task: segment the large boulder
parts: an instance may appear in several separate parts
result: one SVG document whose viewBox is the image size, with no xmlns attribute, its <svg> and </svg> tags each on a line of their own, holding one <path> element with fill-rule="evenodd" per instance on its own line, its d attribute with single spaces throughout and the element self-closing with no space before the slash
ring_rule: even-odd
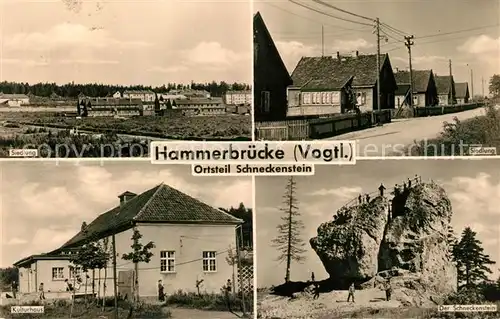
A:
<svg viewBox="0 0 500 319">
<path fill-rule="evenodd" d="M 419 285 L 423 285 L 427 290 L 431 290 L 438 294 L 450 293 L 456 289 L 457 276 L 456 269 L 452 262 L 450 253 L 451 247 L 448 239 L 452 214 L 452 207 L 444 189 L 434 183 L 422 184 L 415 186 L 393 199 L 392 210 L 392 219 L 388 222 L 383 240 L 380 246 L 378 265 L 379 271 L 390 270 L 400 270 L 407 271 L 418 276 Z"/>
<path fill-rule="evenodd" d="M 317 230 L 317 236 L 310 240 L 310 245 L 319 257 L 330 276 L 331 280 L 336 281 L 341 286 L 348 285 L 352 282 L 362 282 L 374 276 L 378 271 L 378 255 L 388 218 L 389 201 L 384 197 L 377 197 L 366 203 L 342 208 L 335 216 L 333 220 L 320 225 Z"/>
</svg>

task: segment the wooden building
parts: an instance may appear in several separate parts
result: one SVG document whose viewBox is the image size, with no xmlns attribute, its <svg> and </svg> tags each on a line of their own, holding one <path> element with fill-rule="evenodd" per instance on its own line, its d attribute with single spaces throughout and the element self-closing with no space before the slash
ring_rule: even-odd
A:
<svg viewBox="0 0 500 319">
<path fill-rule="evenodd" d="M 266 26 L 260 13 L 256 13 L 253 22 L 254 60 L 254 117 L 256 121 L 275 120 L 285 120 L 287 112 L 287 87 L 293 84 L 290 76 L 269 31 Z"/>
<path fill-rule="evenodd" d="M 453 76 L 439 76 L 435 75 L 435 80 L 438 93 L 439 105 L 451 105 L 456 104 L 456 95 L 454 81 Z"/>
<path fill-rule="evenodd" d="M 455 89 L 456 99 L 458 104 L 465 104 L 469 103 L 470 94 L 469 93 L 468 85 L 467 81 L 462 83 L 454 83 Z"/>
<path fill-rule="evenodd" d="M 439 104 L 437 89 L 432 70 L 412 70 L 413 86 L 413 106 L 418 107 L 435 106 Z M 396 107 L 406 106 L 410 105 L 410 75 L 409 71 L 396 71 L 395 76 L 398 87 L 396 91 Z"/>
</svg>

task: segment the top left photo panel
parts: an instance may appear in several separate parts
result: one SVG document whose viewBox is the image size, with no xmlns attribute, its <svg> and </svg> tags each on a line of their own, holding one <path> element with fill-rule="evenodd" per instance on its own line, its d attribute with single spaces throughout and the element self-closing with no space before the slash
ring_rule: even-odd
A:
<svg viewBox="0 0 500 319">
<path fill-rule="evenodd" d="M 0 2 L 0 158 L 16 158 L 148 157 L 150 141 L 252 141 L 252 133 L 252 9 L 251 0 L 229 1 L 200 0 L 196 1 L 83 1 L 79 0 L 23 1 L 8 0 Z"/>
</svg>

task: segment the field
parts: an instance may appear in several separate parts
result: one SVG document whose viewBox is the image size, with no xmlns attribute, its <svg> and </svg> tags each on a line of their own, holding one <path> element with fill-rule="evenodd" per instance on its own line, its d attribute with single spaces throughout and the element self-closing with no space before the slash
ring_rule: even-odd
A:
<svg viewBox="0 0 500 319">
<path fill-rule="evenodd" d="M 228 140 L 242 138 L 251 139 L 251 116 L 237 115 L 186 117 L 182 116 L 174 117 L 136 117 L 127 119 L 107 118 L 84 118 L 80 119 L 69 117 L 58 116 L 54 113 L 42 112 L 2 112 L 0 115 L 0 121 L 25 125 L 33 125 L 57 128 L 73 128 L 77 127 L 81 130 L 93 131 L 99 133 L 110 132 L 118 134 L 124 134 L 162 138 L 186 140 L 200 140 L 205 139 L 209 140 L 213 139 L 217 140 L 224 139 Z"/>
</svg>

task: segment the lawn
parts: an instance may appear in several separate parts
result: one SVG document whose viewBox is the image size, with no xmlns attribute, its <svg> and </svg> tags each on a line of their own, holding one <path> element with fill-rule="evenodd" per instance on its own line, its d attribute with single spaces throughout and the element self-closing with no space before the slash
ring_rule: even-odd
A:
<svg viewBox="0 0 500 319">
<path fill-rule="evenodd" d="M 127 134 L 171 139 L 192 140 L 202 139 L 211 140 L 251 139 L 252 131 L 251 116 L 243 115 L 201 116 L 196 117 L 180 116 L 145 116 L 123 119 L 103 117 L 77 119 L 72 117 L 65 117 L 47 113 L 40 113 L 5 112 L 0 114 L 0 120 L 28 125 L 34 125 L 58 128 L 72 128 L 77 127 L 82 130 L 86 130 L 98 132 L 112 132 L 118 134 Z"/>
</svg>

